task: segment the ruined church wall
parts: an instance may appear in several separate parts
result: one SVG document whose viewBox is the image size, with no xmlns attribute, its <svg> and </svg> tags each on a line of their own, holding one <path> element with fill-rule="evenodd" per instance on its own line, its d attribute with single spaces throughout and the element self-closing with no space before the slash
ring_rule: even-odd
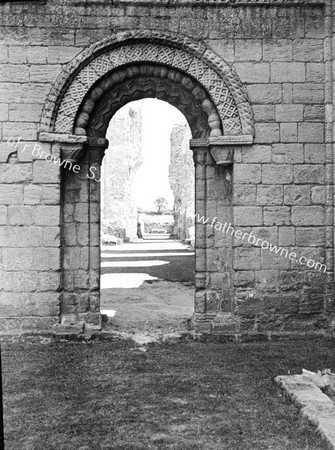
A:
<svg viewBox="0 0 335 450">
<path fill-rule="evenodd" d="M 119 30 L 153 29 L 184 34 L 203 41 L 236 70 L 247 90 L 255 119 L 255 144 L 235 151 L 232 181 L 233 226 L 291 250 L 297 247 L 302 254 L 317 261 L 325 261 L 326 236 L 325 197 L 326 170 L 324 96 L 324 7 L 318 2 L 282 1 L 280 6 L 262 5 L 250 0 L 241 6 L 220 2 L 141 2 L 119 0 L 109 4 L 95 0 L 48 1 L 0 3 L 0 139 L 0 316 L 7 327 L 36 325 L 47 328 L 58 321 L 60 300 L 62 259 L 61 250 L 61 195 L 70 198 L 76 189 L 60 193 L 61 176 L 59 167 L 44 160 L 41 151 L 60 155 L 57 144 L 39 143 L 37 137 L 38 125 L 47 94 L 64 66 L 89 45 Z M 234 292 L 233 311 L 242 318 L 239 330 L 258 331 L 271 329 L 300 331 L 326 327 L 327 298 L 325 277 L 294 262 L 236 239 L 233 251 L 234 277 L 230 282 Z M 87 249 L 87 224 L 81 221 L 83 205 L 88 202 L 88 193 L 83 192 L 80 199 L 67 214 L 68 219 L 75 218 L 78 229 L 76 235 Z M 209 234 L 207 256 L 212 262 L 211 269 L 215 275 L 222 265 L 222 239 Z M 209 217 L 225 222 L 224 209 L 216 201 L 208 204 Z M 84 251 L 68 256 L 78 260 L 78 269 L 84 273 L 88 266 Z M 207 282 L 218 290 L 218 276 Z M 16 147 L 7 143 L 10 138 L 20 140 Z M 31 151 L 37 142 L 41 149 L 32 156 Z M 223 298 L 219 296 L 214 308 L 220 309 Z"/>
</svg>

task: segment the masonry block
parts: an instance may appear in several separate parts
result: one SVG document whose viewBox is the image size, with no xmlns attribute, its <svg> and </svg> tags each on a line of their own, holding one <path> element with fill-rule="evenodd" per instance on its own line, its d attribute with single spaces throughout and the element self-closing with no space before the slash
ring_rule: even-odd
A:
<svg viewBox="0 0 335 450">
<path fill-rule="evenodd" d="M 2 127 L 3 131 L 2 135 L 4 139 L 20 138 L 24 140 L 37 140 L 37 123 L 24 122 L 22 121 L 20 122 L 10 122 L 4 123 Z"/>
<path fill-rule="evenodd" d="M 298 142 L 313 143 L 323 143 L 324 141 L 324 125 L 321 123 L 299 123 L 298 126 Z"/>
<path fill-rule="evenodd" d="M 32 169 L 31 164 L 25 164 L 0 164 L 0 183 L 8 184 L 19 183 L 29 182 L 32 178 Z"/>
<path fill-rule="evenodd" d="M 286 164 L 264 164 L 262 167 L 262 184 L 290 184 L 293 180 L 293 166 Z"/>
<path fill-rule="evenodd" d="M 30 247 L 37 247 L 42 245 L 42 229 L 38 227 L 14 226 L 10 227 L 2 227 L 2 232 L 0 235 L 0 247 L 25 247 L 29 244 Z"/>
<path fill-rule="evenodd" d="M 261 144 L 274 143 L 279 142 L 280 138 L 279 125 L 275 123 L 257 123 L 259 124 L 255 124 L 255 143 Z"/>
<path fill-rule="evenodd" d="M 320 206 L 307 206 L 309 207 L 301 206 L 292 206 L 292 224 L 298 226 L 317 226 L 324 225 L 324 209 Z"/>
<path fill-rule="evenodd" d="M 318 122 L 324 122 L 325 120 L 325 106 L 323 105 L 305 105 L 304 114 L 304 119 L 305 121 Z"/>
<path fill-rule="evenodd" d="M 242 148 L 242 159 L 243 163 L 267 163 L 271 162 L 272 158 L 272 149 L 270 145 L 254 145 L 250 148 Z"/>
<path fill-rule="evenodd" d="M 235 164 L 234 167 L 234 177 L 235 183 L 240 184 L 255 184 L 260 182 L 261 180 L 261 165 L 259 164 Z"/>
<path fill-rule="evenodd" d="M 270 67 L 268 63 L 248 63 L 235 63 L 235 68 L 237 72 L 243 83 L 269 83 L 270 77 Z"/>
<path fill-rule="evenodd" d="M 295 236 L 296 230 L 297 229 L 293 226 L 282 226 L 284 227 L 279 227 L 279 232 L 278 245 L 284 247 L 295 246 L 296 242 Z"/>
<path fill-rule="evenodd" d="M 255 274 L 254 271 L 249 270 L 246 270 L 242 271 L 235 271 L 234 274 L 234 285 L 239 287 L 244 286 L 248 286 L 253 284 L 255 278 Z"/>
<path fill-rule="evenodd" d="M 16 205 L 12 205 L 8 207 L 8 216 L 9 224 L 14 225 L 32 225 L 34 222 L 34 207 L 30 206 Z"/>
<path fill-rule="evenodd" d="M 318 227 L 306 228 L 308 227 L 301 228 L 299 226 L 296 230 L 296 246 L 321 246 L 325 245 L 325 228 Z"/>
<path fill-rule="evenodd" d="M 49 185 L 42 185 L 42 194 L 41 192 L 42 198 L 42 202 L 45 204 L 60 204 L 60 186 L 56 184 L 53 184 Z"/>
<path fill-rule="evenodd" d="M 262 225 L 262 208 L 255 206 L 247 206 L 243 207 L 239 206 L 234 206 L 234 224 L 237 226 L 253 226 Z"/>
<path fill-rule="evenodd" d="M 289 205 L 309 205 L 311 202 L 311 190 L 309 186 L 301 186 L 289 185 L 284 187 L 284 204 Z"/>
<path fill-rule="evenodd" d="M 292 295 L 283 294 L 279 295 L 275 294 L 273 295 L 266 295 L 264 298 L 264 307 L 266 311 L 271 312 L 278 314 L 294 314 L 298 313 L 299 309 L 299 298 L 298 294 Z"/>
<path fill-rule="evenodd" d="M 51 162 L 40 160 L 38 160 L 33 162 L 33 183 L 39 183 L 43 184 L 58 183 L 60 179 L 60 167 L 56 165 Z"/>
<path fill-rule="evenodd" d="M 24 65 L 6 64 L 0 66 L 0 82 L 16 82 L 21 83 L 28 82 L 29 80 L 29 68 Z"/>
<path fill-rule="evenodd" d="M 62 66 L 58 64 L 52 64 L 48 65 L 31 65 L 29 69 L 29 78 L 31 82 L 54 82 L 61 71 L 62 70 Z"/>
<path fill-rule="evenodd" d="M 48 51 L 48 47 L 44 46 L 28 46 L 27 49 L 27 60 L 29 64 L 45 64 L 47 61 Z"/>
<path fill-rule="evenodd" d="M 305 144 L 304 148 L 305 152 L 305 162 L 311 164 L 322 164 L 326 162 L 325 158 L 326 148 L 325 144 Z"/>
<path fill-rule="evenodd" d="M 235 61 L 260 61 L 262 58 L 262 40 L 245 40 L 235 39 Z"/>
<path fill-rule="evenodd" d="M 316 164 L 311 165 L 305 164 L 303 165 L 298 165 L 294 166 L 294 182 L 297 184 L 309 184 L 307 183 L 316 184 L 323 184 L 325 179 L 324 165 Z"/>
<path fill-rule="evenodd" d="M 275 252 L 276 251 L 272 251 L 268 248 L 262 249 L 261 254 L 261 268 L 265 270 L 271 268 L 272 270 L 277 269 L 289 269 L 291 265 L 291 262 L 288 256 L 290 252 L 289 249 L 285 249 L 283 246 L 279 251 Z"/>
<path fill-rule="evenodd" d="M 307 63 L 306 80 L 308 82 L 312 82 L 319 83 L 325 79 L 325 65 L 322 63 L 309 63 L 308 65 Z"/>
<path fill-rule="evenodd" d="M 10 105 L 9 114 L 9 120 L 12 122 L 39 122 L 41 117 L 42 112 L 43 104 L 26 103 L 15 103 Z M 15 137 L 17 136 L 12 136 Z"/>
<path fill-rule="evenodd" d="M 281 123 L 280 126 L 280 141 L 286 143 L 297 142 L 298 138 L 298 124 L 296 123 Z"/>
<path fill-rule="evenodd" d="M 23 189 L 24 189 L 23 185 L 16 185 L 2 184 L 4 185 L 0 185 L 0 195 L 1 203 L 4 205 L 8 205 L 23 204 Z"/>
<path fill-rule="evenodd" d="M 293 51 L 292 40 L 288 39 L 278 39 L 274 40 L 263 41 L 263 59 L 267 61 L 292 61 L 293 55 Z"/>
<path fill-rule="evenodd" d="M 264 215 L 264 225 L 268 226 L 272 226 L 274 225 L 278 226 L 287 225 L 285 226 L 290 225 L 290 208 L 285 206 L 266 206 L 263 211 Z"/>
<path fill-rule="evenodd" d="M 260 205 L 279 205 L 283 203 L 283 186 L 281 185 L 258 185 L 257 188 L 257 204 Z"/>
<path fill-rule="evenodd" d="M 276 121 L 281 122 L 298 122 L 303 121 L 304 107 L 304 105 L 292 104 L 294 105 L 276 105 Z"/>
<path fill-rule="evenodd" d="M 271 83 L 278 83 L 288 82 L 297 83 L 305 81 L 305 64 L 301 63 L 289 62 L 275 62 L 271 64 Z"/>
<path fill-rule="evenodd" d="M 17 67 L 21 67 L 19 66 L 27 62 L 27 46 L 16 45 L 14 46 L 12 45 L 8 47 L 8 60 L 11 64 L 20 65 Z"/>
<path fill-rule="evenodd" d="M 254 116 L 255 121 L 258 122 L 274 122 L 275 120 L 275 105 L 268 105 L 264 104 L 266 105 L 254 105 L 252 108 Z"/>
<path fill-rule="evenodd" d="M 60 223 L 60 207 L 58 206 L 37 206 L 36 208 L 35 217 L 35 221 L 36 225 L 47 226 L 52 226 L 59 225 Z"/>
<path fill-rule="evenodd" d="M 60 247 L 60 237 L 61 231 L 59 227 L 43 227 L 43 245 L 47 247 Z"/>
<path fill-rule="evenodd" d="M 303 144 L 292 143 L 278 144 L 273 144 L 273 162 L 281 164 L 295 164 L 304 162 L 304 151 Z"/>
<path fill-rule="evenodd" d="M 247 93 L 248 91 L 250 101 L 254 104 L 277 104 L 281 103 L 283 97 L 282 94 L 282 84 L 254 84 L 247 86 Z"/>
<path fill-rule="evenodd" d="M 322 104 L 324 101 L 324 85 L 321 83 L 294 83 L 293 86 L 293 102 L 300 104 Z"/>
<path fill-rule="evenodd" d="M 2 250 L 3 258 L 3 269 L 6 271 L 23 271 L 27 270 L 38 269 L 34 265 L 34 253 L 33 255 L 34 249 L 32 248 L 5 248 Z"/>
<path fill-rule="evenodd" d="M 324 45 L 324 41 L 321 39 L 298 39 L 293 42 L 293 57 L 295 61 L 309 61 L 318 62 L 323 61 Z"/>
<path fill-rule="evenodd" d="M 311 195 L 312 203 L 315 204 L 325 204 L 325 197 L 326 199 L 325 192 L 326 190 L 324 186 L 316 186 L 311 188 Z"/>
<path fill-rule="evenodd" d="M 260 255 L 261 249 L 253 247 L 249 248 L 239 247 L 234 249 L 234 270 L 259 270 L 261 261 L 260 259 Z"/>
<path fill-rule="evenodd" d="M 234 188 L 234 204 L 237 205 L 246 205 L 255 204 L 256 202 L 256 186 L 254 185 L 248 185 L 242 184 L 240 185 L 235 185 Z"/>
<path fill-rule="evenodd" d="M 37 185 L 30 184 L 25 186 L 24 187 L 24 203 L 26 204 L 33 205 L 40 204 L 41 202 L 41 198 L 42 190 L 41 186 Z"/>
<path fill-rule="evenodd" d="M 61 270 L 60 261 L 60 250 L 57 248 L 39 248 L 34 251 L 34 261 L 33 268 L 36 270 L 46 271 L 51 270 Z"/>
<path fill-rule="evenodd" d="M 49 46 L 48 51 L 48 63 L 51 64 L 62 64 L 67 63 L 73 59 L 80 52 L 80 48 L 76 47 L 66 46 L 61 45 L 63 46 Z"/>
</svg>

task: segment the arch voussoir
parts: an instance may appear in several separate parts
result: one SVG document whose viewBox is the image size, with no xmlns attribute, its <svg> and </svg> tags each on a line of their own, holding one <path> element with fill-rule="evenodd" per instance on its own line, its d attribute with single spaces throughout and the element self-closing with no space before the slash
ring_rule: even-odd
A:
<svg viewBox="0 0 335 450">
<path fill-rule="evenodd" d="M 247 96 L 242 84 L 237 75 L 229 65 L 202 43 L 187 38 L 151 30 L 119 33 L 95 44 L 85 50 L 66 66 L 49 95 L 43 113 L 40 125 L 40 132 L 54 132 L 64 134 L 84 134 L 82 125 L 88 117 L 83 113 L 90 114 L 93 103 L 112 86 L 121 82 L 122 76 L 137 78 L 147 70 L 146 64 L 156 66 L 151 76 L 164 79 L 162 72 L 166 71 L 165 78 L 181 85 L 190 90 L 197 101 L 206 103 L 202 109 L 207 113 L 209 130 L 212 136 L 229 135 L 253 135 L 253 119 Z M 208 102 L 212 102 L 215 109 L 208 114 Z M 125 74 L 122 69 L 130 65 L 132 74 L 129 68 Z M 79 127 L 76 122 L 79 117 Z M 194 83 L 193 89 L 189 88 Z"/>
</svg>

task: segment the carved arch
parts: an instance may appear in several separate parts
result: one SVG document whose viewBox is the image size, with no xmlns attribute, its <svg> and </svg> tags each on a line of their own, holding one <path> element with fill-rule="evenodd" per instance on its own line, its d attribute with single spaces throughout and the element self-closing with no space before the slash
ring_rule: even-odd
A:
<svg viewBox="0 0 335 450">
<path fill-rule="evenodd" d="M 180 110 L 186 118 L 191 129 L 193 138 L 203 138 L 215 134 L 222 135 L 221 122 L 216 107 L 204 89 L 197 83 L 186 75 L 164 66 L 157 66 L 145 63 L 140 66 L 131 65 L 113 72 L 111 76 L 100 81 L 88 95 L 80 108 L 75 123 L 74 134 L 85 135 L 92 137 L 104 137 L 109 123 L 115 112 L 128 102 L 145 98 L 157 98 L 168 102 Z"/>
<path fill-rule="evenodd" d="M 185 37 L 152 31 L 134 31 L 120 33 L 97 43 L 85 50 L 67 65 L 58 78 L 47 99 L 42 115 L 40 126 L 40 132 L 53 132 L 65 134 L 86 134 L 86 128 L 78 125 L 76 121 L 85 110 L 83 106 L 89 97 L 91 107 L 96 108 L 95 100 L 100 100 L 103 93 L 111 89 L 107 86 L 101 87 L 102 80 L 108 85 L 117 71 L 131 65 L 135 67 L 145 64 L 160 67 L 161 74 L 165 67 L 169 72 L 168 78 L 174 75 L 182 85 L 183 77 L 195 81 L 194 89 L 201 90 L 207 95 L 203 100 L 202 111 L 206 113 L 211 103 L 211 113 L 207 114 L 209 127 L 211 136 L 232 135 L 254 135 L 253 119 L 251 110 L 245 90 L 235 71 L 205 45 Z M 221 124 L 212 124 L 218 119 L 211 114 L 217 115 Z"/>
</svg>

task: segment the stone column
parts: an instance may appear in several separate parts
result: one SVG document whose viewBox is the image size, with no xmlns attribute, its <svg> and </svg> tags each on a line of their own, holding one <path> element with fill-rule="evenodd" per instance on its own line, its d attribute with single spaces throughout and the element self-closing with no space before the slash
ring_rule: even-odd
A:
<svg viewBox="0 0 335 450">
<path fill-rule="evenodd" d="M 101 329 L 100 300 L 100 167 L 108 141 L 104 138 L 87 138 L 86 136 L 62 135 L 51 133 L 45 133 L 39 137 L 46 141 L 59 143 L 60 149 L 61 173 L 61 197 L 62 219 L 61 231 L 62 261 L 62 286 L 60 310 L 60 330 L 65 331 L 78 332 L 87 329 Z"/>
<path fill-rule="evenodd" d="M 84 317 L 86 328 L 101 328 L 100 301 L 100 276 L 101 272 L 100 243 L 100 233 L 101 211 L 100 205 L 101 197 L 101 166 L 105 151 L 109 142 L 105 139 L 100 139 L 94 141 L 90 140 L 88 147 L 87 156 L 89 162 L 87 178 L 88 177 L 88 252 L 89 277 L 89 293 L 88 304 L 89 310 Z"/>
<path fill-rule="evenodd" d="M 203 217 L 205 220 L 207 216 L 206 205 L 206 165 L 208 161 L 208 148 L 199 146 L 191 145 L 195 167 L 195 213 L 197 214 L 195 218 L 195 283 L 196 287 L 195 296 L 195 306 L 194 313 L 195 317 L 203 318 L 206 311 L 206 243 L 206 225 L 202 223 L 200 218 Z"/>
<path fill-rule="evenodd" d="M 222 144 L 221 140 L 217 143 L 217 139 L 210 138 L 206 139 L 191 139 L 191 148 L 193 152 L 195 165 L 195 210 L 196 214 L 195 223 L 196 236 L 195 249 L 196 254 L 195 271 L 196 290 L 195 295 L 195 309 L 193 319 L 194 326 L 197 331 L 211 331 L 220 317 L 219 324 L 223 314 L 231 316 L 233 295 L 231 291 L 232 251 L 232 239 L 226 236 L 223 230 L 225 222 L 227 227 L 232 221 L 232 206 L 231 171 L 233 159 L 233 149 Z"/>
</svg>

